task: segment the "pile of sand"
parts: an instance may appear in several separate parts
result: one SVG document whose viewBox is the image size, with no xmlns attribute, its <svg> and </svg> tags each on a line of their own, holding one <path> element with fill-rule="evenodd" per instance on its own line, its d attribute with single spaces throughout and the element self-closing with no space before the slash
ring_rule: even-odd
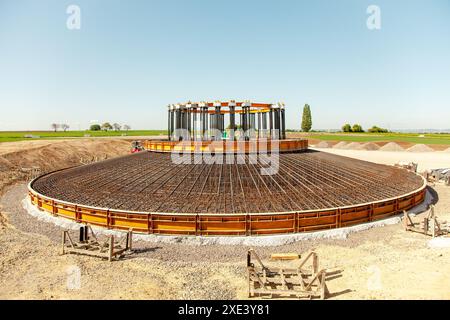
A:
<svg viewBox="0 0 450 320">
<path fill-rule="evenodd" d="M 325 141 L 322 141 L 315 145 L 316 148 L 329 148 L 331 147 L 330 143 L 329 143 Z"/>
<path fill-rule="evenodd" d="M 349 143 L 342 141 L 340 142 L 339 142 L 333 146 L 333 148 L 340 149 L 344 149 L 344 147 Z"/>
<path fill-rule="evenodd" d="M 74 140 L 45 144 L 39 147 L 33 146 L 30 150 L 25 144 L 22 150 L 18 151 L 14 151 L 0 155 L 1 163 L 5 165 L 9 164 L 10 167 L 29 167 L 38 166 L 45 171 L 58 169 L 80 164 L 80 158 L 89 157 L 109 158 L 129 153 L 130 144 L 127 140 L 111 139 L 78 139 Z"/>
<path fill-rule="evenodd" d="M 394 142 L 390 142 L 388 143 L 379 149 L 379 150 L 384 151 L 404 151 L 404 147 L 403 149 L 401 146 Z"/>
<path fill-rule="evenodd" d="M 444 152 L 449 153 L 450 153 L 450 147 L 446 149 L 445 148 Z"/>
<path fill-rule="evenodd" d="M 424 144 L 417 144 L 407 149 L 408 152 L 434 152 L 434 149 Z"/>
<path fill-rule="evenodd" d="M 30 141 L 18 144 L 22 149 L 18 148 L 13 144 L 9 144 L 8 148 L 4 147 L 0 156 L 0 193 L 7 186 L 24 179 L 28 181 L 30 178 L 23 169 L 36 167 L 40 169 L 40 173 L 43 173 L 72 166 L 81 165 L 81 159 L 85 158 L 101 160 L 128 154 L 131 143 L 123 139 L 73 139 L 75 140 L 59 141 L 42 143 L 39 145 Z"/>
<path fill-rule="evenodd" d="M 357 142 L 352 142 L 348 144 L 343 147 L 343 149 L 352 150 L 359 150 L 357 149 L 361 147 L 361 144 Z"/>
<path fill-rule="evenodd" d="M 357 148 L 357 150 L 374 151 L 379 150 L 380 148 L 378 145 L 372 142 L 368 142 L 361 145 Z"/>
</svg>

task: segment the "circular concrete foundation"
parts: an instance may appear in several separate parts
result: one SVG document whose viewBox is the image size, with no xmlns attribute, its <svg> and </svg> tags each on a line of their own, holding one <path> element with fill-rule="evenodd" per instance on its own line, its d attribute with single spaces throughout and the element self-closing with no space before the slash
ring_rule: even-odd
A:
<svg viewBox="0 0 450 320">
<path fill-rule="evenodd" d="M 382 219 L 409 209 L 424 201 L 426 184 L 423 178 L 406 170 L 315 151 L 287 152 L 252 160 L 251 154 L 222 154 L 222 161 L 218 158 L 220 154 L 215 154 L 216 163 L 208 163 L 192 154 L 185 158 L 185 163 L 175 163 L 171 153 L 145 151 L 131 155 L 49 173 L 34 180 L 29 184 L 29 194 L 31 202 L 40 209 L 54 215 L 111 229 L 120 229 L 152 234 L 215 235 L 230 235 L 241 236 L 295 233 L 343 227 Z M 278 167 L 275 174 L 265 174 L 268 167 Z"/>
</svg>

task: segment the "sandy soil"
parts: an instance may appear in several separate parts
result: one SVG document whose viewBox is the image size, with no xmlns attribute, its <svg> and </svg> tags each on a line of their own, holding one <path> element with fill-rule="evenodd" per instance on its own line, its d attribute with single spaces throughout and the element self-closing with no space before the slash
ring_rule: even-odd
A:
<svg viewBox="0 0 450 320">
<path fill-rule="evenodd" d="M 0 227 L 0 299 L 171 299 L 223 299 L 246 298 L 246 247 L 220 246 L 197 246 L 178 244 L 160 244 L 136 243 L 136 252 L 122 260 L 110 263 L 89 257 L 72 255 L 61 256 L 59 239 L 61 230 L 57 227 L 40 221 L 28 215 L 21 207 L 20 202 L 26 195 L 25 183 L 16 181 L 10 187 L 0 186 L 4 192 L 0 204 L 4 220 Z M 450 299 L 450 278 L 447 274 L 450 269 L 450 249 L 430 249 L 427 245 L 429 238 L 420 234 L 405 232 L 400 225 L 393 225 L 352 234 L 346 240 L 327 240 L 305 241 L 277 247 L 255 248 L 262 257 L 268 257 L 271 252 L 293 252 L 302 253 L 312 250 L 318 251 L 321 267 L 337 272 L 335 276 L 330 277 L 328 283 L 332 299 Z M 64 146 L 69 155 L 61 156 L 59 165 L 73 162 L 85 151 L 100 154 L 104 151 L 104 140 L 99 144 L 95 140 L 81 145 L 68 143 Z M 442 219 L 450 220 L 450 188 L 438 184 L 435 189 L 439 197 L 436 207 L 437 215 Z M 14 164 L 19 166 L 23 161 L 42 164 L 48 159 L 41 153 L 48 145 L 17 157 Z M 111 141 L 111 149 L 107 148 L 110 156 L 128 152 L 129 145 Z M 69 285 L 75 271 L 80 273 L 81 287 L 74 287 Z M 371 158 L 381 162 L 388 152 L 370 151 Z M 354 150 L 335 150 L 343 153 Z M 0 172 L 5 175 L 6 169 Z"/>
<path fill-rule="evenodd" d="M 322 149 L 316 149 L 321 151 L 368 161 L 374 162 L 376 163 L 392 165 L 399 162 L 413 162 L 418 163 L 418 170 L 419 172 L 431 169 L 444 168 L 450 167 L 450 153 L 446 152 L 411 152 L 405 151 L 401 152 L 391 151 L 376 151 L 356 150 L 334 149 L 330 148 Z"/>
</svg>

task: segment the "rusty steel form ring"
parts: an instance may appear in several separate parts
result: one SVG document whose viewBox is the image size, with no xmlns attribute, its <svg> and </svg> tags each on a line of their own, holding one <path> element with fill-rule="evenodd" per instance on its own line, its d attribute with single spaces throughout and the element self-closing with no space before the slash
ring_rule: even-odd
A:
<svg viewBox="0 0 450 320">
<path fill-rule="evenodd" d="M 143 146 L 146 150 L 154 152 L 164 152 L 168 153 L 172 152 L 201 153 L 209 152 L 214 153 L 239 153 L 248 154 L 254 152 L 269 152 L 274 151 L 282 153 L 289 152 L 298 152 L 308 150 L 308 140 L 302 139 L 271 140 L 269 139 L 264 141 L 260 139 L 261 140 L 249 141 L 182 141 L 178 142 L 174 141 L 152 140 L 148 140 L 144 141 Z"/>
<path fill-rule="evenodd" d="M 423 202 L 425 197 L 427 183 L 422 176 L 423 185 L 418 189 L 406 194 L 393 198 L 362 204 L 316 210 L 308 210 L 292 212 L 232 214 L 178 213 L 142 212 L 99 208 L 62 201 L 42 195 L 32 188 L 33 182 L 39 177 L 30 182 L 28 189 L 31 203 L 40 210 L 81 223 L 86 223 L 111 229 L 124 230 L 132 230 L 139 233 L 152 234 L 179 235 L 212 236 L 249 236 L 296 233 L 330 229 L 354 225 L 374 221 L 398 214 Z"/>
</svg>

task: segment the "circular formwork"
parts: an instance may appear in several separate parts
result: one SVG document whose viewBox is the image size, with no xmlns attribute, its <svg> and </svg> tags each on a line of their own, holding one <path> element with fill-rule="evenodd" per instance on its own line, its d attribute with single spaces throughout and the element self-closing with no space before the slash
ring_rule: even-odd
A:
<svg viewBox="0 0 450 320">
<path fill-rule="evenodd" d="M 262 139 L 247 141 L 243 140 L 215 141 L 176 141 L 150 140 L 144 141 L 143 145 L 146 150 L 154 152 L 164 152 L 168 153 L 175 152 L 198 153 L 238 153 L 242 154 L 259 153 L 268 153 L 277 152 L 284 153 L 308 151 L 308 140 L 304 139 L 286 139 L 282 140 Z"/>
<path fill-rule="evenodd" d="M 181 235 L 230 235 L 240 236 L 294 233 L 337 228 L 382 219 L 409 209 L 423 202 L 425 197 L 426 182 L 423 178 L 406 170 L 315 151 L 281 153 L 274 158 L 254 159 L 251 154 L 216 154 L 215 163 L 209 163 L 193 154 L 189 155 L 190 163 L 175 163 L 170 153 L 148 151 L 82 166 L 57 171 L 38 177 L 28 185 L 30 201 L 41 210 L 60 217 L 113 229 L 133 230 L 140 233 Z M 278 169 L 275 174 L 264 174 L 264 169 L 277 163 Z"/>
</svg>

